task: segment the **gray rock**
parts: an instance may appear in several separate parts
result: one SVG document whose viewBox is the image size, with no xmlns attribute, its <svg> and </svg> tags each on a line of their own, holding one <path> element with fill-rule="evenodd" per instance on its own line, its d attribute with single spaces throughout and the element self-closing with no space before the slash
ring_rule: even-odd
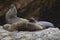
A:
<svg viewBox="0 0 60 40">
<path fill-rule="evenodd" d="M 38 21 L 40 22 L 35 22 L 38 24 L 42 26 L 46 29 L 47 28 L 54 28 L 54 24 L 50 23 L 52 22 L 42 21 Z"/>
<path fill-rule="evenodd" d="M 30 32 L 21 32 L 17 33 L 17 36 L 18 40 L 47 40 L 47 38 L 48 36 L 46 36 L 57 32 L 60 31 L 58 28 L 50 28 L 48 29 L 42 30 L 42 31 Z M 59 37 L 58 35 L 57 37 Z M 49 38 L 50 38 L 51 37 L 49 37 Z M 48 38 L 48 40 L 49 40 L 49 39 Z"/>
<path fill-rule="evenodd" d="M 14 40 L 60 40 L 60 30 L 57 28 L 47 28 L 49 29 L 45 29 L 40 31 L 31 32 L 25 31 L 15 32 L 11 32 L 10 36 L 9 34 L 6 36 L 0 39 L 2 40 L 6 39 L 5 40 L 9 39 Z"/>
<path fill-rule="evenodd" d="M 56 32 L 51 34 L 49 34 L 43 38 L 47 38 L 47 40 L 60 40 L 60 31 Z"/>
</svg>

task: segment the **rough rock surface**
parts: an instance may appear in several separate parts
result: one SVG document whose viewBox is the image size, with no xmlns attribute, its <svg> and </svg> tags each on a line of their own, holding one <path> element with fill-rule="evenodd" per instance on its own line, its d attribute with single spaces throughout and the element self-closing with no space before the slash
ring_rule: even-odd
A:
<svg viewBox="0 0 60 40">
<path fill-rule="evenodd" d="M 0 38 L 1 40 L 60 40 L 60 30 L 58 28 L 48 28 L 48 29 L 45 29 L 41 31 L 29 32 L 28 31 L 23 32 L 23 31 L 20 31 L 20 32 L 10 32 L 10 35 L 9 32 L 5 34 L 8 34 L 8 35 L 4 35 L 2 34 L 2 35 L 0 35 Z M 2 32 L 5 33 L 5 32 Z M 0 33 L 1 33 L 1 32 Z M 3 35 L 3 36 L 2 36 Z"/>
</svg>

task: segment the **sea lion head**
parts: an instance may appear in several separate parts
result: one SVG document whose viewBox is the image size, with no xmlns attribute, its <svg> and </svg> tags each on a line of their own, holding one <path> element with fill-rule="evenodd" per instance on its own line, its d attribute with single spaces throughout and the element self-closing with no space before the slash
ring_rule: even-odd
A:
<svg viewBox="0 0 60 40">
<path fill-rule="evenodd" d="M 3 29 L 10 31 L 12 30 L 12 28 L 11 24 L 5 24 L 3 27 Z"/>
</svg>

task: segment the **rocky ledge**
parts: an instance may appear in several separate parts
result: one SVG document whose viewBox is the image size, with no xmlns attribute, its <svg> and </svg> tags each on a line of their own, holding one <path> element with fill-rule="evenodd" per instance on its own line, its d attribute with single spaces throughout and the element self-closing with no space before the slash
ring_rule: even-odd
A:
<svg viewBox="0 0 60 40">
<path fill-rule="evenodd" d="M 1 28 L 0 33 L 0 40 L 60 40 L 60 30 L 57 28 L 50 28 L 39 31 L 30 32 L 26 31 L 22 31 L 18 32 L 17 31 L 13 32 L 10 32 L 5 30 Z M 1 30 L 2 30 L 2 31 L 1 32 Z"/>
</svg>

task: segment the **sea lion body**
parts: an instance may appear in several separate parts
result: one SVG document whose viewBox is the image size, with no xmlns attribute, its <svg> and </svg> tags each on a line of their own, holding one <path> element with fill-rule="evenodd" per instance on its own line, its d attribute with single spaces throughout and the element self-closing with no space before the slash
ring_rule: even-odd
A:
<svg viewBox="0 0 60 40">
<path fill-rule="evenodd" d="M 28 22 L 26 25 L 26 22 L 16 22 L 16 23 L 5 25 L 4 24 L 4 29 L 8 30 L 9 31 L 38 31 L 43 29 L 43 27 L 37 24 Z"/>
</svg>

